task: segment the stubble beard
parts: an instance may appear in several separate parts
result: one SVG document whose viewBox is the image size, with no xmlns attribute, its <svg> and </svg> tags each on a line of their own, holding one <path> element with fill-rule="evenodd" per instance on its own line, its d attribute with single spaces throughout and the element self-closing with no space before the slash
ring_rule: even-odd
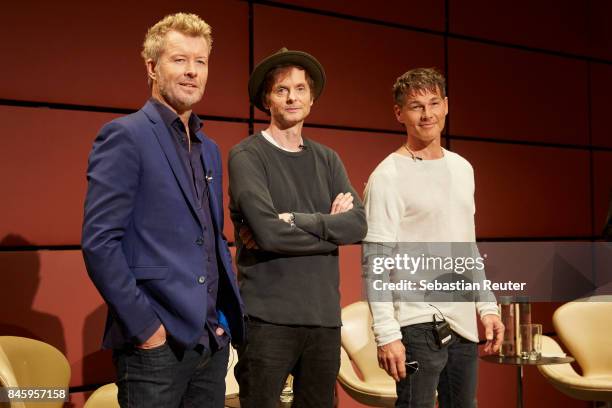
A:
<svg viewBox="0 0 612 408">
<path fill-rule="evenodd" d="M 182 86 L 177 83 L 173 93 L 172 87 L 168 85 L 166 81 L 160 81 L 158 84 L 159 95 L 174 109 L 178 112 L 183 112 L 189 110 L 191 110 L 194 105 L 201 101 L 203 94 L 203 89 L 198 88 L 197 91 L 191 94 L 183 93 L 180 87 Z"/>
</svg>

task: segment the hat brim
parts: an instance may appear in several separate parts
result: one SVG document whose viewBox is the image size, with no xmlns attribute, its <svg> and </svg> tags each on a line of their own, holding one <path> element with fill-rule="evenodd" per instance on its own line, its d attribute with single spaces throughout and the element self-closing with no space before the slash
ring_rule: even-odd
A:
<svg viewBox="0 0 612 408">
<path fill-rule="evenodd" d="M 281 51 L 270 56 L 261 61 L 254 69 L 249 80 L 248 88 L 250 101 L 261 111 L 268 113 L 268 109 L 264 107 L 262 99 L 263 85 L 266 75 L 270 70 L 279 65 L 292 64 L 303 67 L 308 72 L 314 83 L 314 89 L 311 90 L 313 94 L 313 99 L 317 99 L 324 89 L 326 78 L 325 72 L 322 66 L 316 58 L 309 54 L 301 51 L 289 50 L 285 51 Z"/>
</svg>

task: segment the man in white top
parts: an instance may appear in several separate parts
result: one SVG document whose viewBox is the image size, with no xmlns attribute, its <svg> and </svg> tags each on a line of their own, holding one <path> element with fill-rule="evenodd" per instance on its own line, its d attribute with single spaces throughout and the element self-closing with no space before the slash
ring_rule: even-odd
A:
<svg viewBox="0 0 612 408">
<path fill-rule="evenodd" d="M 457 154 L 441 148 L 441 137 L 448 109 L 444 77 L 434 69 L 419 68 L 407 72 L 398 78 L 393 89 L 395 102 L 394 109 L 397 120 L 405 126 L 407 135 L 405 144 L 382 161 L 371 175 L 365 193 L 365 206 L 369 232 L 364 240 L 365 277 L 373 273 L 367 262 L 367 247 L 373 245 L 384 247 L 397 246 L 401 243 L 475 243 L 474 215 L 475 211 L 473 170 L 469 162 Z M 373 328 L 378 348 L 379 365 L 397 381 L 397 407 L 434 407 L 437 388 L 440 407 L 475 407 L 478 360 L 476 311 L 485 329 L 486 339 L 485 352 L 492 353 L 498 350 L 503 338 L 503 328 L 496 303 L 476 300 L 456 302 L 416 302 L 400 300 L 395 295 L 388 301 L 372 295 L 371 289 L 368 296 L 373 317 Z M 439 323 L 445 320 L 450 326 L 450 332 L 443 335 L 441 342 L 436 339 L 434 315 Z M 392 268 L 390 280 L 394 281 L 393 273 L 399 273 Z M 411 371 L 407 376 L 406 363 Z"/>
</svg>

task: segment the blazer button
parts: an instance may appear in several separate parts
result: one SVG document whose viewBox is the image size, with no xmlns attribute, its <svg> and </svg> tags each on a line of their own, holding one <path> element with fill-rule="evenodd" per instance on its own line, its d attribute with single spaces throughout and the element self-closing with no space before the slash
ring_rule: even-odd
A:
<svg viewBox="0 0 612 408">
<path fill-rule="evenodd" d="M 206 277 L 204 276 L 199 276 L 198 279 L 198 283 L 203 284 L 206 282 Z"/>
<path fill-rule="evenodd" d="M 204 242 L 203 238 L 202 237 L 198 237 L 195 242 L 197 245 L 202 246 Z"/>
</svg>

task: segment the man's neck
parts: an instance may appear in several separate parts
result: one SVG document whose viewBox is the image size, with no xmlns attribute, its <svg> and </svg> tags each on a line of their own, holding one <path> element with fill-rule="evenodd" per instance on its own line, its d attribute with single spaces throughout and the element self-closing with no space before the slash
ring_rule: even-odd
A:
<svg viewBox="0 0 612 408">
<path fill-rule="evenodd" d="M 296 152 L 301 150 L 300 146 L 304 143 L 301 135 L 301 131 L 303 126 L 303 121 L 288 128 L 281 128 L 276 124 L 273 121 L 266 130 L 278 144 L 278 145 L 287 150 Z"/>
<path fill-rule="evenodd" d="M 185 128 L 186 131 L 188 135 L 190 134 L 189 123 L 189 119 L 191 115 L 192 111 L 190 110 L 188 110 L 188 111 L 177 113 L 182 123 L 184 124 Z"/>
<path fill-rule="evenodd" d="M 441 146 L 440 137 L 434 139 L 428 142 L 425 142 L 408 135 L 405 143 L 397 152 L 404 155 L 423 160 L 435 160 L 444 157 L 443 150 Z"/>
<path fill-rule="evenodd" d="M 162 97 L 153 92 L 152 97 L 156 99 L 160 103 L 167 107 L 175 113 L 176 113 L 183 124 L 185 128 L 188 135 L 189 135 L 189 119 L 191 115 L 192 111 L 191 109 L 182 111 L 177 109 L 171 105 Z"/>
<path fill-rule="evenodd" d="M 167 107 L 172 111 L 177 114 L 182 123 L 183 123 L 187 138 L 188 150 L 191 151 L 191 137 L 189 125 L 189 119 L 192 111 L 191 109 L 184 111 L 179 111 L 172 106 L 160 95 L 153 91 L 152 97 L 160 103 Z"/>
</svg>

